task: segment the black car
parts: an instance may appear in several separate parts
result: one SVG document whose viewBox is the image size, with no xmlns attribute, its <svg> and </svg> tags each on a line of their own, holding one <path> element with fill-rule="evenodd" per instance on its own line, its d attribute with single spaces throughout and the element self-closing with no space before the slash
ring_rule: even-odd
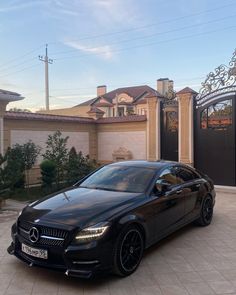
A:
<svg viewBox="0 0 236 295">
<path fill-rule="evenodd" d="M 166 236 L 187 224 L 194 221 L 204 227 L 211 223 L 215 201 L 215 193 L 213 183 L 209 178 L 193 168 L 176 162 L 159 161 L 155 162 L 141 161 L 128 161 L 110 164 L 99 169 L 72 187 L 35 202 L 25 207 L 12 228 L 12 242 L 8 249 L 9 253 L 32 265 L 62 270 L 68 275 L 88 278 L 102 271 L 112 271 L 118 275 L 125 276 L 129 275 L 136 270 L 142 258 L 144 250 Z"/>
</svg>

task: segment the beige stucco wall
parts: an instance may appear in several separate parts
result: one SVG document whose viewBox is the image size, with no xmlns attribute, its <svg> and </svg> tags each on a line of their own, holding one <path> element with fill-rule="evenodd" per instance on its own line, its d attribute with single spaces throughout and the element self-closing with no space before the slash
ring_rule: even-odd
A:
<svg viewBox="0 0 236 295">
<path fill-rule="evenodd" d="M 14 130 L 14 134 L 24 134 L 25 133 L 29 135 L 30 133 L 33 137 L 35 132 L 37 134 L 41 133 L 44 134 L 48 133 L 52 133 L 59 130 L 63 133 L 69 133 L 73 134 L 79 133 L 84 134 L 84 133 L 88 134 L 89 148 L 88 148 L 90 156 L 96 159 L 97 155 L 96 156 L 97 151 L 96 140 L 96 125 L 93 123 L 83 123 L 73 122 L 57 121 L 35 120 L 24 120 L 8 119 L 4 119 L 4 141 L 5 151 L 9 146 L 13 146 L 11 141 L 12 137 L 11 135 L 11 131 Z M 86 151 L 87 153 L 87 147 Z M 20 137 L 19 138 L 20 141 Z"/>
<path fill-rule="evenodd" d="M 90 116 L 86 113 L 90 110 L 90 106 L 81 106 L 77 107 L 67 108 L 61 109 L 57 109 L 47 110 L 49 111 L 44 110 L 38 111 L 38 113 L 49 114 L 59 115 L 72 116 L 84 117 L 88 117 Z"/>
<path fill-rule="evenodd" d="M 68 143 L 68 147 L 76 146 L 77 151 L 81 150 L 84 154 L 84 155 L 89 154 L 92 159 L 97 159 L 97 144 L 96 125 L 93 123 L 83 123 L 73 122 L 57 121 L 35 120 L 24 120 L 8 119 L 4 119 L 4 146 L 5 150 L 9 147 L 17 143 L 21 144 L 26 142 L 31 139 L 35 143 L 41 145 L 39 146 L 46 147 L 42 145 L 47 141 L 47 135 L 59 130 L 66 136 L 70 136 Z M 30 172 L 30 183 L 32 184 L 40 182 L 40 172 L 38 164 Z M 39 158 L 38 162 L 39 164 L 40 160 Z"/>
<path fill-rule="evenodd" d="M 132 155 L 132 159 L 146 159 L 146 131 L 130 131 L 126 132 L 98 132 L 98 161 L 104 162 L 105 161 L 112 161 L 112 153 L 120 147 L 125 148 L 130 151 L 131 151 Z"/>
<path fill-rule="evenodd" d="M 69 148 L 73 146 L 79 151 L 80 150 L 85 154 L 89 154 L 91 158 L 98 160 L 101 163 L 112 162 L 112 153 L 122 147 L 132 152 L 132 159 L 146 159 L 147 151 L 146 142 L 147 144 L 146 133 L 147 121 L 135 122 L 127 122 L 107 123 L 95 124 L 95 122 L 87 123 L 57 121 L 35 120 L 29 120 L 23 119 L 19 120 L 6 118 L 4 121 L 4 138 L 5 150 L 16 143 L 22 144 L 30 140 L 41 146 L 43 148 L 42 153 L 44 150 L 47 136 L 58 130 L 62 131 L 63 136 L 69 136 L 68 146 Z M 31 178 L 30 183 L 36 183 L 40 182 L 40 173 L 38 165 L 31 170 L 30 174 Z"/>
<path fill-rule="evenodd" d="M 46 147 L 46 142 L 48 138 L 48 136 L 53 134 L 56 130 L 44 131 L 20 130 L 11 130 L 10 133 L 11 146 L 12 146 L 17 143 L 19 144 L 23 144 L 31 140 L 37 145 L 41 146 L 41 153 L 42 155 L 45 151 Z M 85 155 L 89 154 L 89 133 L 87 132 L 62 132 L 62 136 L 65 137 L 69 137 L 67 144 L 68 149 L 74 147 L 78 153 L 80 151 Z M 42 162 L 42 157 L 41 154 L 38 158 L 38 163 Z"/>
</svg>

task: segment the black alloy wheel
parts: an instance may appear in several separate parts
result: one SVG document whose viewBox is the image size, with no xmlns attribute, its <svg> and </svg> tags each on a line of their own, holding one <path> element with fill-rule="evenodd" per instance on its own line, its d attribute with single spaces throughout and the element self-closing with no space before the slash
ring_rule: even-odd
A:
<svg viewBox="0 0 236 295">
<path fill-rule="evenodd" d="M 136 270 L 139 265 L 143 255 L 144 245 L 143 237 L 141 232 L 138 227 L 134 226 L 130 226 L 125 230 L 124 230 L 118 239 L 118 241 L 115 253 L 114 270 L 115 273 L 121 276 L 127 276 L 131 274 Z"/>
<path fill-rule="evenodd" d="M 213 214 L 213 202 L 211 197 L 209 196 L 207 196 L 203 201 L 201 212 L 201 214 L 200 218 L 196 221 L 197 223 L 198 224 L 202 226 L 206 226 L 210 224 L 212 220 Z"/>
</svg>

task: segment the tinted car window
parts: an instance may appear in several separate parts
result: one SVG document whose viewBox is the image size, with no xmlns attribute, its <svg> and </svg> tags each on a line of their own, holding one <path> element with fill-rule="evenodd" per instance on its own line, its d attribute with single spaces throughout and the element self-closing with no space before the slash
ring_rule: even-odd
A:
<svg viewBox="0 0 236 295">
<path fill-rule="evenodd" d="M 136 167 L 113 165 L 115 166 L 106 166 L 100 169 L 96 172 L 90 176 L 84 181 L 79 186 L 92 189 L 101 189 L 115 191 L 129 192 L 144 193 L 153 178 L 155 174 L 155 170 L 153 169 L 142 167 Z"/>
<path fill-rule="evenodd" d="M 178 168 L 177 171 L 177 177 L 182 181 L 180 182 L 185 182 L 193 180 L 198 177 L 193 173 L 193 172 L 186 168 Z"/>
<path fill-rule="evenodd" d="M 157 182 L 162 179 L 166 181 L 172 185 L 174 185 L 178 184 L 178 182 L 175 172 L 172 168 L 166 168 L 166 169 L 162 171 L 157 181 Z"/>
</svg>

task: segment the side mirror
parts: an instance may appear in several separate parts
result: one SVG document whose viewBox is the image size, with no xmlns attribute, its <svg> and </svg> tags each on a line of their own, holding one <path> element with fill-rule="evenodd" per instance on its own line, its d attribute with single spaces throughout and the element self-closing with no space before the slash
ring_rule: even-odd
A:
<svg viewBox="0 0 236 295">
<path fill-rule="evenodd" d="M 156 185 L 155 183 L 156 189 L 158 192 L 165 192 L 169 190 L 171 185 L 171 183 L 170 183 L 164 179 L 159 179 L 161 180 L 157 180 Z"/>
</svg>

